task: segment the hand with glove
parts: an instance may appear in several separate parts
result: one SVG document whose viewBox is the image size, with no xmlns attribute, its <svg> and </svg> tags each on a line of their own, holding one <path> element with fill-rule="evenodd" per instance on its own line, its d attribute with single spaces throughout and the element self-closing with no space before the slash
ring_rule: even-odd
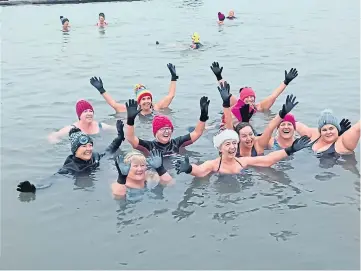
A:
<svg viewBox="0 0 361 271">
<path fill-rule="evenodd" d="M 100 77 L 99 76 L 99 80 L 97 77 L 92 77 L 90 80 L 91 85 L 92 85 L 98 90 L 100 94 L 102 94 L 106 92 L 103 86 L 103 83 Z"/>
<path fill-rule="evenodd" d="M 310 138 L 306 136 L 302 136 L 301 138 L 297 138 L 293 143 L 292 146 L 288 147 L 284 149 L 288 156 L 292 155 L 292 154 L 305 148 L 310 146 Z"/>
<path fill-rule="evenodd" d="M 215 75 L 217 79 L 217 81 L 218 81 L 222 80 L 222 76 L 221 74 L 223 70 L 223 67 L 219 67 L 219 63 L 217 62 L 213 62 L 211 67 L 210 67 L 213 72 Z"/>
<path fill-rule="evenodd" d="M 122 161 L 124 160 L 122 156 L 120 155 L 115 158 L 115 164 L 118 172 L 118 176 L 117 183 L 125 185 L 127 177 L 129 173 L 130 168 L 130 164 L 126 164 Z"/>
<path fill-rule="evenodd" d="M 239 109 L 242 122 L 246 122 L 248 123 L 255 112 L 255 111 L 253 108 L 250 112 L 250 106 L 249 104 L 245 104 Z"/>
<path fill-rule="evenodd" d="M 27 193 L 35 193 L 36 191 L 36 187 L 28 181 L 22 181 L 24 182 L 20 182 L 17 187 L 17 191 Z"/>
<path fill-rule="evenodd" d="M 169 63 L 168 65 L 167 63 L 167 66 L 171 74 L 171 81 L 178 81 L 176 80 L 180 77 L 177 76 L 175 66 L 173 64 Z"/>
<path fill-rule="evenodd" d="M 183 161 L 181 160 L 177 160 L 175 167 L 177 174 L 181 174 L 179 173 L 183 172 L 187 174 L 190 174 L 192 171 L 192 166 L 189 162 L 189 157 L 186 155 Z"/>
<path fill-rule="evenodd" d="M 230 106 L 230 99 L 232 95 L 231 93 L 230 95 L 230 86 L 225 80 L 224 84 L 222 81 L 219 88 L 218 86 L 218 88 L 219 92 L 223 101 L 223 107 L 225 108 L 229 108 Z"/>
<path fill-rule="evenodd" d="M 125 140 L 124 129 L 124 125 L 123 121 L 119 119 L 118 121 L 117 119 L 116 125 L 118 136 L 118 138 L 121 138 L 123 142 Z"/>
<path fill-rule="evenodd" d="M 143 110 L 141 109 L 138 110 L 138 102 L 133 99 L 129 99 L 128 103 L 126 103 L 127 115 L 127 125 L 133 126 L 135 121 L 136 116 Z"/>
<path fill-rule="evenodd" d="M 285 72 L 285 77 L 284 84 L 287 85 L 294 79 L 298 76 L 298 72 L 295 68 L 291 68 L 291 70 L 287 73 L 286 69 Z"/>
<path fill-rule="evenodd" d="M 164 168 L 163 163 L 163 156 L 161 151 L 159 150 L 154 149 L 150 152 L 150 156 L 147 159 L 147 164 L 153 168 L 155 169 L 159 176 L 165 175 L 164 174 L 168 171 Z"/>
<path fill-rule="evenodd" d="M 208 101 L 208 97 L 204 96 L 200 99 L 200 104 L 201 114 L 199 120 L 202 122 L 206 122 L 209 118 L 208 113 L 208 109 L 210 101 L 209 99 Z"/>
<path fill-rule="evenodd" d="M 342 119 L 340 123 L 341 130 L 339 131 L 338 135 L 340 136 L 349 129 L 351 128 L 351 122 L 347 119 Z"/>
<path fill-rule="evenodd" d="M 291 110 L 300 102 L 295 102 L 296 98 L 296 96 L 291 95 L 293 94 L 287 96 L 285 104 L 283 104 L 282 108 L 279 112 L 279 114 L 280 118 L 284 119 L 286 115 L 291 112 Z"/>
</svg>

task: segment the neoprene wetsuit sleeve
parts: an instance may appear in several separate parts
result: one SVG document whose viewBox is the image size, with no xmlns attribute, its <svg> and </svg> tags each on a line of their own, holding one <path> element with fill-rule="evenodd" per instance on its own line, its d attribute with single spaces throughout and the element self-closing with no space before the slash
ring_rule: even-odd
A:
<svg viewBox="0 0 361 271">
<path fill-rule="evenodd" d="M 190 133 L 182 136 L 180 136 L 174 139 L 175 142 L 178 147 L 179 148 L 187 146 L 193 143 L 191 139 Z"/>
<path fill-rule="evenodd" d="M 117 136 L 112 142 L 106 149 L 106 153 L 112 154 L 116 152 L 121 145 L 124 140 L 124 137 L 120 136 Z"/>
<path fill-rule="evenodd" d="M 155 148 L 154 142 L 152 141 L 143 140 L 139 138 L 139 143 L 137 148 L 138 150 L 143 152 L 147 151 L 148 153 L 153 149 Z"/>
</svg>

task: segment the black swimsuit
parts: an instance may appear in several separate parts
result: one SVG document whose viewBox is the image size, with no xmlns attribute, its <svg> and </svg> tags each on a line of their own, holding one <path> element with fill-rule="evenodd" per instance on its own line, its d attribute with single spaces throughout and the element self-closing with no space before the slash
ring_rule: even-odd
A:
<svg viewBox="0 0 361 271">
<path fill-rule="evenodd" d="M 221 165 L 222 160 L 222 156 L 221 155 L 219 165 L 217 171 L 215 172 L 219 172 Z M 241 173 L 244 168 L 244 166 L 236 159 L 235 158 L 236 162 L 242 167 Z"/>
</svg>

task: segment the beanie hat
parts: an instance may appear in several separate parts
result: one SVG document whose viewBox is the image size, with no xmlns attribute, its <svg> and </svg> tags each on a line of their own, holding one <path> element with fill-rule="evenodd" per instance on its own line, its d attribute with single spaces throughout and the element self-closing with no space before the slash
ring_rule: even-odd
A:
<svg viewBox="0 0 361 271">
<path fill-rule="evenodd" d="M 63 16 L 60 16 L 60 19 L 63 26 L 65 22 L 69 22 L 68 18 L 64 18 Z"/>
<path fill-rule="evenodd" d="M 93 111 L 94 113 L 94 110 L 92 106 L 88 101 L 84 100 L 79 100 L 76 104 L 76 112 L 79 119 L 80 119 L 81 114 L 86 110 L 90 110 L 89 109 Z"/>
<path fill-rule="evenodd" d="M 224 21 L 225 19 L 225 15 L 220 12 L 218 12 L 218 17 L 219 21 Z"/>
<path fill-rule="evenodd" d="M 213 137 L 213 143 L 215 148 L 218 149 L 219 149 L 224 142 L 228 140 L 233 140 L 237 141 L 238 144 L 239 142 L 239 137 L 237 133 L 234 130 L 226 129 L 224 130 L 223 130 L 219 133 Z"/>
<path fill-rule="evenodd" d="M 153 128 L 153 132 L 154 136 L 156 135 L 157 131 L 164 127 L 169 127 L 173 131 L 174 128 L 172 123 L 170 119 L 167 117 L 163 115 L 156 115 L 153 119 L 152 126 Z"/>
<path fill-rule="evenodd" d="M 328 109 L 326 109 L 321 112 L 321 115 L 318 121 L 318 129 L 320 132 L 323 126 L 328 124 L 332 125 L 336 127 L 339 132 L 341 129 L 339 122 L 335 116 L 333 114 L 332 110 Z"/>
<path fill-rule="evenodd" d="M 281 124 L 283 122 L 288 122 L 292 123 L 292 124 L 295 130 L 296 128 L 296 121 L 294 115 L 291 114 L 291 113 L 287 113 L 289 114 L 286 114 L 282 121 L 281 120 Z"/>
<path fill-rule="evenodd" d="M 136 94 L 136 98 L 138 103 L 139 104 L 142 98 L 146 96 L 149 96 L 151 99 L 152 101 L 152 93 L 148 90 L 147 90 L 145 86 L 141 84 L 136 84 L 134 88 L 135 94 Z"/>
<path fill-rule="evenodd" d="M 243 102 L 247 97 L 252 96 L 255 98 L 256 98 L 256 97 L 255 93 L 253 89 L 249 87 L 245 87 L 240 89 L 240 98 Z"/>
<path fill-rule="evenodd" d="M 69 137 L 71 144 L 71 152 L 74 154 L 80 146 L 89 143 L 93 144 L 93 142 L 91 138 L 86 134 L 82 132 L 78 127 L 74 128 L 69 132 Z"/>
</svg>

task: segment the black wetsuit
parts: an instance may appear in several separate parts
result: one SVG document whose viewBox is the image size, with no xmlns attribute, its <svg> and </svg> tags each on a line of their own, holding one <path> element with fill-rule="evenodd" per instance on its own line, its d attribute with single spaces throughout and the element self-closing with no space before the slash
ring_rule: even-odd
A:
<svg viewBox="0 0 361 271">
<path fill-rule="evenodd" d="M 156 149 L 161 151 L 163 155 L 167 155 L 175 153 L 178 153 L 181 147 L 184 147 L 193 143 L 191 140 L 190 134 L 186 134 L 188 135 L 180 136 L 170 140 L 167 144 L 163 144 L 155 140 L 151 141 L 150 141 L 139 139 L 139 143 L 137 149 L 143 152 L 148 152 L 148 154 L 151 150 Z"/>
</svg>

